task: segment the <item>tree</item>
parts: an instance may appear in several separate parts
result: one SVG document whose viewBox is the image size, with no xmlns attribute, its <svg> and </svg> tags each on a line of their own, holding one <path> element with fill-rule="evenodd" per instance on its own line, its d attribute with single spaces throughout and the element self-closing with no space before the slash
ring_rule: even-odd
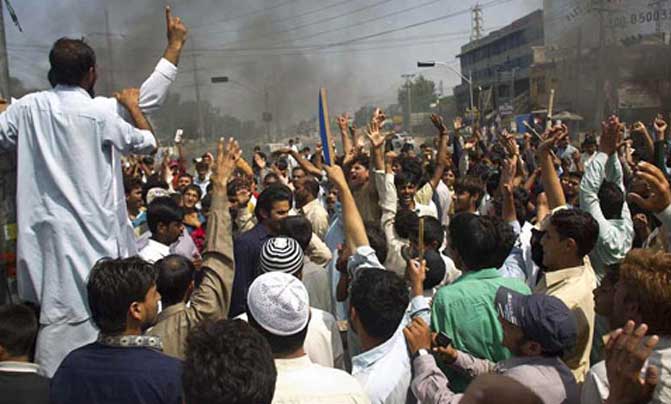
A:
<svg viewBox="0 0 671 404">
<path fill-rule="evenodd" d="M 402 87 L 398 91 L 398 102 L 405 110 L 407 107 L 408 86 L 410 86 L 411 104 L 412 112 L 430 112 L 431 110 L 430 104 L 435 103 L 437 97 L 436 95 L 435 84 L 433 81 L 425 79 L 421 74 L 415 80 L 404 83 Z"/>
</svg>

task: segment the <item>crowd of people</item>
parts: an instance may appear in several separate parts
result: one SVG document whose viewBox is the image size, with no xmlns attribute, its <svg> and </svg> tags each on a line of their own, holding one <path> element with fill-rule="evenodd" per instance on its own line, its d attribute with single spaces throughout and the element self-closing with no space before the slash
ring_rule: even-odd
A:
<svg viewBox="0 0 671 404">
<path fill-rule="evenodd" d="M 671 403 L 671 186 L 671 135 L 661 115 L 648 127 L 639 121 L 630 126 L 611 115 L 598 135 L 571 133 L 566 125 L 548 119 L 520 134 L 457 119 L 449 127 L 439 115 L 431 118 L 437 132 L 418 147 L 410 143 L 394 150 L 391 136 L 384 131 L 386 116 L 377 108 L 365 129 L 352 128 L 348 115 L 337 116 L 341 145 L 331 164 L 325 164 L 321 145 L 303 147 L 299 138 L 273 153 L 242 149 L 235 139 L 219 140 L 215 155 L 206 153 L 190 162 L 185 157 L 183 131 L 175 133 L 176 158 L 160 148 L 151 126 L 151 114 L 160 108 L 174 79 L 187 34 L 186 25 L 166 8 L 167 44 L 165 53 L 141 88 L 123 90 L 112 98 L 95 97 L 96 60 L 94 51 L 82 40 L 58 39 L 49 55 L 51 89 L 22 97 L 0 113 L 0 151 L 18 153 L 18 251 L 17 276 L 21 303 L 0 306 L 0 403 L 463 403 Z"/>
</svg>

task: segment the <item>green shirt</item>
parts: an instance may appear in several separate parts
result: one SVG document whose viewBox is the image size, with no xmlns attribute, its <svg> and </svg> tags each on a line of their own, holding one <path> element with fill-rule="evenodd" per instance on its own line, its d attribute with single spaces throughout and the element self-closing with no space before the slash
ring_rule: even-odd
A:
<svg viewBox="0 0 671 404">
<path fill-rule="evenodd" d="M 455 349 L 468 353 L 478 358 L 486 359 L 496 362 L 509 358 L 512 354 L 502 345 L 503 333 L 494 302 L 498 288 L 503 286 L 526 295 L 532 293 L 527 285 L 519 279 L 503 277 L 496 268 L 479 270 L 474 272 L 466 272 L 453 283 L 441 288 L 434 297 L 432 308 L 432 329 L 438 332 L 445 332 L 452 340 L 452 344 Z M 442 367 L 450 382 L 451 391 L 463 392 L 470 381 L 468 377 L 448 368 Z"/>
</svg>

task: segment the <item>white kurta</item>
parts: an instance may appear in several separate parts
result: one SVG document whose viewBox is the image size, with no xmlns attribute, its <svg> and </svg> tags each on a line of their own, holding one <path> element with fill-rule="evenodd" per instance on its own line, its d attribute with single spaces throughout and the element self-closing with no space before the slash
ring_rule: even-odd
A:
<svg viewBox="0 0 671 404">
<path fill-rule="evenodd" d="M 136 253 L 133 234 L 127 217 L 120 159 L 121 154 L 150 152 L 156 145 L 151 132 L 137 129 L 127 122 L 127 112 L 112 98 L 97 97 L 93 99 L 80 87 L 58 86 L 54 89 L 30 94 L 12 104 L 0 117 L 0 151 L 17 150 L 17 215 L 18 229 L 17 252 L 17 276 L 20 298 L 41 304 L 41 324 L 76 323 L 90 318 L 86 297 L 86 283 L 91 267 L 102 257 L 125 257 Z M 145 113 L 159 108 L 176 74 L 176 67 L 163 58 L 140 90 L 140 106 Z"/>
</svg>

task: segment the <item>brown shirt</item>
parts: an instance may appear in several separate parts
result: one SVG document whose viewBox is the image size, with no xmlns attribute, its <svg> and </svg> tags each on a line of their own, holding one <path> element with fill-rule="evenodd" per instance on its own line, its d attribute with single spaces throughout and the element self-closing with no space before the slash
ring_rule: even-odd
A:
<svg viewBox="0 0 671 404">
<path fill-rule="evenodd" d="M 185 355 L 185 347 L 186 337 L 191 328 L 204 319 L 213 317 L 218 318 L 225 317 L 229 310 L 234 273 L 234 262 L 231 220 L 228 208 L 229 204 L 225 193 L 219 195 L 215 193 L 213 197 L 211 209 L 208 220 L 205 249 L 203 253 L 203 279 L 199 288 L 195 290 L 191 297 L 189 306 L 183 303 L 167 307 L 159 314 L 156 325 L 148 330 L 147 334 L 161 336 L 165 353 L 172 356 L 183 359 Z"/>
<path fill-rule="evenodd" d="M 373 223 L 378 224 L 380 221 L 382 213 L 379 204 L 379 197 L 375 185 L 373 176 L 371 171 L 371 176 L 366 184 L 357 189 L 352 189 L 352 193 L 362 218 L 365 223 Z"/>
</svg>

